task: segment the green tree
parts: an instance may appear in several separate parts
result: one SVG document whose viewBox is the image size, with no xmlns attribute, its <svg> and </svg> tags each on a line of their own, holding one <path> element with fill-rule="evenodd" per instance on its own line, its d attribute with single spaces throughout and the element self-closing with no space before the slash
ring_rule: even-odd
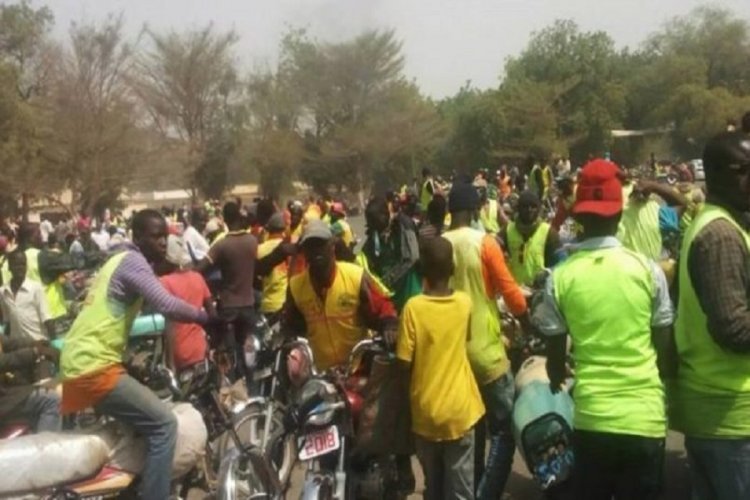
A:
<svg viewBox="0 0 750 500">
<path fill-rule="evenodd" d="M 303 31 L 292 31 L 282 42 L 281 69 L 289 86 L 302 101 L 298 109 L 298 127 L 304 139 L 305 158 L 299 171 L 303 179 L 323 192 L 330 187 L 358 192 L 363 202 L 363 192 L 371 186 L 375 178 L 385 172 L 395 176 L 393 181 L 410 178 L 417 169 L 416 164 L 429 156 L 425 153 L 441 132 L 438 116 L 432 103 L 421 96 L 416 86 L 406 81 L 403 76 L 403 57 L 400 44 L 393 31 L 368 31 L 349 41 L 333 44 L 322 43 L 310 40 Z"/>
<path fill-rule="evenodd" d="M 556 112 L 555 125 L 557 140 L 565 143 L 573 157 L 583 159 L 591 153 L 602 153 L 610 147 L 610 130 L 621 125 L 625 117 L 626 105 L 626 94 L 620 62 L 623 56 L 615 50 L 613 39 L 604 32 L 581 32 L 574 21 L 559 21 L 533 35 L 529 44 L 519 57 L 510 59 L 505 66 L 506 76 L 501 87 L 520 85 L 514 92 L 523 92 L 523 87 L 532 82 L 548 86 L 546 91 Z"/>
<path fill-rule="evenodd" d="M 100 25 L 87 24 L 81 25 L 73 24 L 70 30 L 70 51 L 63 57 L 50 101 L 54 134 L 48 144 L 52 166 L 73 193 L 73 207 L 92 212 L 113 204 L 149 156 L 148 139 L 149 130 L 141 128 L 136 100 L 129 83 L 134 71 L 133 47 L 122 39 L 123 17 L 110 17 Z"/>
<path fill-rule="evenodd" d="M 233 154 L 235 150 L 234 144 L 228 145 L 225 141 L 236 136 L 223 129 L 229 123 L 235 123 L 238 86 L 237 75 L 231 51 L 239 38 L 234 32 L 216 33 L 211 24 L 203 29 L 181 33 L 170 32 L 166 36 L 146 29 L 146 34 L 151 45 L 149 50 L 139 58 L 139 77 L 134 83 L 134 87 L 146 106 L 153 124 L 166 137 L 177 138 L 186 145 L 185 167 L 194 186 L 205 194 L 214 193 L 221 187 L 222 192 L 228 187 L 229 177 L 222 168 L 216 169 L 217 177 L 207 165 L 228 165 L 233 159 L 216 156 Z"/>
<path fill-rule="evenodd" d="M 58 49 L 47 38 L 53 22 L 51 11 L 45 7 L 35 9 L 25 0 L 16 4 L 0 5 L 0 65 L 3 105 L 2 105 L 4 137 L 0 144 L 0 160 L 5 168 L 0 183 L 0 189 L 6 195 L 4 205 L 12 207 L 15 203 L 11 199 L 20 196 L 23 216 L 27 215 L 31 198 L 54 191 L 60 187 L 57 176 L 48 171 L 44 143 L 50 132 L 48 113 L 43 101 L 49 88 L 51 77 L 57 58 Z"/>
</svg>

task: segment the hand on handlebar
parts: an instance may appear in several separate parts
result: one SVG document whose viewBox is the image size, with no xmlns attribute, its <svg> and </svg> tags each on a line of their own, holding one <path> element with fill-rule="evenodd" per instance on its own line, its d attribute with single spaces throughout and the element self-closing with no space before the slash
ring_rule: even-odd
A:
<svg viewBox="0 0 750 500">
<path fill-rule="evenodd" d="M 398 326 L 396 323 L 392 323 L 385 326 L 382 334 L 386 347 L 390 349 L 395 349 L 398 337 Z"/>
</svg>

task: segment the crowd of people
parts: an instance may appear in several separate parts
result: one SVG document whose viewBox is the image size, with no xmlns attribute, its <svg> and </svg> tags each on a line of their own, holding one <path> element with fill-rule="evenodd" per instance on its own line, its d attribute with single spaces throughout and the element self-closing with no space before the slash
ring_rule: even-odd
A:
<svg viewBox="0 0 750 500">
<path fill-rule="evenodd" d="M 140 210 L 128 220 L 105 211 L 96 222 L 84 215 L 55 227 L 46 221 L 3 228 L 0 301 L 5 332 L 0 337 L 0 420 L 23 415 L 33 418 L 37 430 L 60 430 L 60 416 L 91 407 L 134 426 L 149 442 L 141 488 L 145 499 L 167 499 L 176 432 L 176 419 L 161 401 L 122 368 L 130 324 L 144 305 L 168 318 L 167 365 L 177 372 L 204 359 L 211 351 L 204 327 L 215 322 L 232 326 L 229 341 L 239 357 L 245 356 L 258 314 L 280 324 L 284 335 L 307 337 L 319 371 L 345 363 L 354 345 L 375 330 L 389 343 L 409 381 L 415 451 L 425 475 L 425 498 L 502 498 L 516 449 L 510 423 L 516 389 L 497 303 L 500 297 L 526 333 L 545 340 L 550 391 L 556 392 L 575 373 L 573 498 L 649 499 L 661 495 L 667 428 L 684 433 L 694 498 L 730 500 L 750 497 L 750 308 L 748 213 L 750 209 L 750 130 L 725 132 L 710 140 L 704 149 L 705 189 L 631 177 L 608 158 L 591 159 L 575 170 L 567 159 L 532 164 L 526 173 L 504 167 L 493 176 L 484 170 L 444 182 L 425 169 L 420 183 L 369 199 L 364 210 L 366 230 L 359 241 L 348 221 L 346 205 L 329 197 L 279 204 L 270 199 L 236 200 L 179 210 Z M 95 260 L 91 255 L 104 255 L 81 308 L 70 312 L 77 272 Z M 63 394 L 32 386 L 40 358 L 58 362 Z M 60 357 L 47 341 L 58 335 L 56 320 L 74 315 Z M 409 456 L 399 456 L 399 483 L 405 494 L 415 489 Z M 239 362 L 238 375 L 252 385 L 252 377 Z M 537 290 L 533 308 L 526 291 Z"/>
</svg>

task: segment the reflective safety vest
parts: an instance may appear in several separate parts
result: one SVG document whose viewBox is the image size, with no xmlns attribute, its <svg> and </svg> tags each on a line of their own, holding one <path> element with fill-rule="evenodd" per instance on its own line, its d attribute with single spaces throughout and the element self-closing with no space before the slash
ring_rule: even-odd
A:
<svg viewBox="0 0 750 500">
<path fill-rule="evenodd" d="M 112 365 L 121 363 L 132 324 L 142 305 L 142 299 L 137 300 L 129 306 L 109 298 L 108 293 L 112 276 L 128 252 L 121 252 L 108 260 L 98 274 L 85 301 L 83 308 L 66 336 L 60 359 L 60 363 L 63 380 L 68 380 L 92 373 Z"/>
<path fill-rule="evenodd" d="M 451 281 L 451 286 L 470 295 L 472 302 L 471 337 L 467 345 L 467 349 L 472 369 L 480 385 L 484 385 L 498 379 L 508 371 L 509 363 L 501 336 L 501 325 L 497 305 L 493 297 L 488 297 L 483 275 L 481 256 L 484 238 L 491 238 L 486 233 L 467 227 L 463 227 L 445 232 L 442 236 L 450 241 L 453 247 L 453 257 L 455 268 Z"/>
<path fill-rule="evenodd" d="M 662 250 L 662 240 L 659 223 L 660 204 L 653 200 L 649 200 L 644 203 L 628 202 L 624 208 L 618 230 L 617 238 L 622 242 L 623 246 L 641 254 L 654 261 L 660 261 Z"/>
<path fill-rule="evenodd" d="M 517 282 L 521 285 L 531 286 L 535 278 L 545 267 L 545 247 L 550 228 L 549 224 L 544 222 L 540 223 L 529 239 L 525 240 L 518 230 L 515 221 L 508 224 L 507 233 L 507 244 L 509 248 L 510 256 L 508 263 L 511 273 Z"/>
<path fill-rule="evenodd" d="M 364 271 L 362 267 L 347 262 L 337 262 L 334 280 L 322 299 L 318 296 L 313 287 L 308 270 L 291 278 L 289 285 L 292 298 L 297 308 L 305 319 L 307 329 L 306 336 L 313 352 L 315 365 L 318 370 L 326 370 L 332 367 L 346 363 L 353 347 L 368 336 L 368 329 L 361 323 L 358 313 L 360 302 L 360 292 Z"/>
<path fill-rule="evenodd" d="M 539 186 L 536 174 L 542 168 L 538 165 L 534 165 L 529 175 L 528 180 L 528 189 L 541 197 L 543 193 L 544 186 Z"/>
<path fill-rule="evenodd" d="M 724 209 L 707 203 L 687 230 L 682 245 L 679 266 L 679 299 L 675 328 L 676 342 L 680 363 L 676 382 L 670 391 L 670 414 L 672 427 L 690 436 L 713 438 L 750 438 L 750 355 L 731 352 L 724 349 L 715 342 L 708 331 L 706 315 L 702 309 L 691 280 L 688 265 L 689 250 L 695 238 L 706 225 L 717 219 L 723 219 L 735 226 L 750 251 L 750 237 Z"/>
<path fill-rule="evenodd" d="M 281 310 L 286 299 L 288 279 L 288 265 L 286 261 L 278 265 L 267 275 L 262 278 L 262 298 L 260 307 L 260 311 L 265 314 L 275 313 Z M 282 242 L 282 238 L 273 238 L 259 244 L 257 254 L 259 260 L 271 254 Z"/>
<path fill-rule="evenodd" d="M 498 211 L 498 202 L 494 199 L 489 199 L 487 203 L 481 208 L 480 215 L 481 222 L 486 232 L 492 234 L 499 232 L 500 228 L 497 215 Z"/>
<path fill-rule="evenodd" d="M 428 205 L 432 199 L 434 194 L 434 185 L 433 180 L 429 179 L 424 181 L 422 187 L 420 197 L 420 203 L 423 210 L 426 210 Z M 433 194 L 428 190 L 428 186 L 432 185 L 433 189 Z"/>
<path fill-rule="evenodd" d="M 568 327 L 573 344 L 576 368 L 574 428 L 582 430 L 663 438 L 666 433 L 665 390 L 659 376 L 651 331 L 654 289 L 654 283 L 649 261 L 644 256 L 619 246 L 577 251 L 553 270 L 553 278 L 555 299 Z"/>
</svg>

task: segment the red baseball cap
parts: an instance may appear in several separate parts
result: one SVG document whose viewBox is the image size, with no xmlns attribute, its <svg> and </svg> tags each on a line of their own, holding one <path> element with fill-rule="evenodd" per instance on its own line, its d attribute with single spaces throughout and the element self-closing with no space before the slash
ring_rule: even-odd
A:
<svg viewBox="0 0 750 500">
<path fill-rule="evenodd" d="M 576 200 L 572 210 L 574 214 L 581 214 L 588 213 L 607 217 L 612 216 L 623 210 L 623 197 L 621 179 L 622 173 L 616 164 L 608 160 L 602 159 L 595 159 L 585 164 L 578 176 L 578 183 L 576 193 Z"/>
</svg>

